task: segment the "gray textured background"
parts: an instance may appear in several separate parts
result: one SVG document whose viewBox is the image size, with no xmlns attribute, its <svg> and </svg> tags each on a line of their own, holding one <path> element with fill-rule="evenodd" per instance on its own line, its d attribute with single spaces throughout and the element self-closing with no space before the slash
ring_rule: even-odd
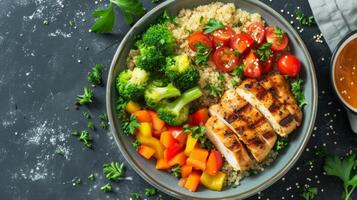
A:
<svg viewBox="0 0 357 200">
<path fill-rule="evenodd" d="M 82 91 L 83 86 L 89 85 L 86 78 L 87 73 L 95 63 L 100 63 L 105 66 L 104 79 L 116 48 L 128 29 L 118 9 L 115 33 L 108 35 L 99 35 L 87 32 L 93 21 L 90 15 L 95 8 L 101 6 L 104 2 L 72 0 L 0 0 L 0 171 L 0 199 L 36 200 L 51 199 L 129 199 L 130 192 L 142 192 L 149 185 L 142 179 L 126 164 L 126 179 L 114 184 L 114 193 L 105 194 L 99 188 L 107 182 L 102 175 L 102 164 L 111 161 L 124 161 L 110 133 L 100 128 L 91 134 L 94 138 L 94 150 L 89 150 L 69 134 L 72 129 L 85 130 L 87 121 L 82 115 L 82 111 L 89 111 L 94 118 L 93 122 L 98 125 L 97 115 L 105 111 L 105 94 L 104 87 L 95 88 L 95 102 L 89 107 L 81 107 L 80 111 L 74 110 L 74 97 Z M 317 27 L 305 28 L 300 34 L 307 45 L 315 64 L 319 83 L 319 109 L 315 130 L 307 148 L 300 160 L 286 176 L 268 189 L 250 199 L 297 199 L 304 184 L 319 187 L 318 199 L 338 199 L 342 190 L 341 183 L 332 177 L 323 176 L 322 161 L 314 156 L 315 148 L 324 145 L 329 153 L 342 155 L 353 149 L 356 143 L 356 136 L 351 132 L 344 110 L 337 102 L 332 92 L 329 80 L 329 59 L 331 54 L 325 44 L 314 43 L 313 35 L 320 33 Z M 298 25 L 290 15 L 298 6 L 308 14 L 312 14 L 307 1 L 280 1 L 263 1 L 283 14 L 288 21 L 293 21 L 296 29 Z M 73 177 L 81 177 L 83 181 L 82 185 L 72 186 Z M 92 173 L 96 174 L 96 180 L 92 182 L 87 181 L 87 176 Z M 65 155 L 61 156 L 54 153 L 56 149 L 64 149 Z M 153 6 L 149 0 L 144 0 L 147 10 Z M 314 165 L 306 165 L 306 161 L 312 161 Z M 49 21 L 48 26 L 42 24 L 45 20 Z M 75 23 L 74 27 L 70 26 L 70 21 Z M 163 194 L 163 199 L 171 199 Z"/>
</svg>

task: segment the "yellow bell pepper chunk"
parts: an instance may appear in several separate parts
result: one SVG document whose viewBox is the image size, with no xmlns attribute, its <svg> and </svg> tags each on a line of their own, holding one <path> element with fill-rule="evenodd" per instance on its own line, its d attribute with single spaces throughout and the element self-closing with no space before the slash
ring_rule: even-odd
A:
<svg viewBox="0 0 357 200">
<path fill-rule="evenodd" d="M 145 136 L 139 131 L 136 135 L 136 139 L 142 144 L 146 145 L 156 150 L 155 151 L 154 157 L 158 159 L 163 159 L 164 157 L 164 152 L 165 148 L 164 147 L 160 142 L 159 140 L 153 137 L 148 136 L 150 137 Z"/>
<path fill-rule="evenodd" d="M 216 175 L 212 176 L 204 172 L 203 172 L 201 176 L 200 180 L 203 185 L 209 189 L 213 190 L 220 191 L 222 190 L 226 174 L 222 172 L 218 172 Z"/>
<path fill-rule="evenodd" d="M 139 104 L 135 102 L 131 101 L 129 101 L 126 106 L 126 111 L 131 114 L 135 112 L 140 110 L 141 109 Z"/>
<path fill-rule="evenodd" d="M 140 131 L 143 135 L 143 136 L 147 137 L 151 137 L 152 135 L 152 129 L 150 123 L 146 122 L 142 122 L 141 124 L 140 122 L 139 133 Z"/>
<path fill-rule="evenodd" d="M 186 146 L 184 151 L 185 155 L 189 156 L 192 151 L 194 148 L 198 140 L 198 139 L 193 138 L 191 132 L 188 136 L 186 143 Z"/>
</svg>

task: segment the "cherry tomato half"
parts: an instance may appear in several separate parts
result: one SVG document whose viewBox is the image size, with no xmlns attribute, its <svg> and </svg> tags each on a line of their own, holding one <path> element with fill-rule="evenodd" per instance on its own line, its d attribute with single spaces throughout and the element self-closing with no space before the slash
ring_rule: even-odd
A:
<svg viewBox="0 0 357 200">
<path fill-rule="evenodd" d="M 273 65 L 273 56 L 270 56 L 272 57 L 268 57 L 270 58 L 262 63 L 262 73 L 264 74 L 270 72 Z"/>
<path fill-rule="evenodd" d="M 259 61 L 259 58 L 251 51 L 246 57 L 244 61 L 243 60 L 244 66 L 244 76 L 252 78 L 257 78 L 261 76 L 262 74 L 262 69 L 261 65 Z"/>
<path fill-rule="evenodd" d="M 213 57 L 214 64 L 215 64 L 217 69 L 222 72 L 231 72 L 234 68 L 238 66 L 239 62 L 239 59 L 235 54 L 233 49 L 225 46 L 223 46 L 219 48 L 214 52 Z"/>
<path fill-rule="evenodd" d="M 254 40 L 259 44 L 263 42 L 265 38 L 265 28 L 263 23 L 261 22 L 253 22 L 247 27 L 247 31 Z"/>
<path fill-rule="evenodd" d="M 267 42 L 272 43 L 271 49 L 275 51 L 280 51 L 286 48 L 288 44 L 288 35 L 281 30 L 280 28 L 272 26 L 268 27 L 267 27 L 265 31 L 266 33 L 266 38 Z M 279 30 L 281 31 L 278 31 Z"/>
<path fill-rule="evenodd" d="M 211 48 L 213 47 L 212 41 L 210 40 L 209 36 L 203 33 L 198 31 L 191 34 L 188 38 L 189 47 L 194 51 L 196 51 L 196 44 L 201 43 L 206 47 Z"/>
<path fill-rule="evenodd" d="M 277 64 L 278 68 L 278 69 L 283 75 L 287 75 L 291 77 L 295 77 L 298 75 L 299 75 L 301 68 L 301 64 L 299 60 L 293 55 L 284 55 L 280 57 Z"/>
<path fill-rule="evenodd" d="M 237 34 L 231 38 L 231 46 L 235 51 L 236 49 L 239 53 L 243 53 L 248 50 L 253 46 L 254 42 L 253 38 L 248 34 L 244 33 L 240 33 L 242 34 Z"/>
<path fill-rule="evenodd" d="M 228 45 L 231 37 L 235 34 L 233 29 L 230 27 L 227 26 L 222 29 L 219 29 L 217 30 L 212 33 L 213 39 L 212 38 L 215 47 L 219 47 L 224 45 Z"/>
</svg>

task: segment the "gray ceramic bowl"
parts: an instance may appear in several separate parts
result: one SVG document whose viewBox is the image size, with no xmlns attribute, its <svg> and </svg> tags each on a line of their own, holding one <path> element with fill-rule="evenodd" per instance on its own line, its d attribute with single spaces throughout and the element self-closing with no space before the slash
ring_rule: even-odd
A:
<svg viewBox="0 0 357 200">
<path fill-rule="evenodd" d="M 266 5 L 256 0 L 223 0 L 220 2 L 229 3 L 235 3 L 236 6 L 250 12 L 256 12 L 261 14 L 268 24 L 276 25 L 280 27 L 288 33 L 290 40 L 289 40 L 292 51 L 302 62 L 302 77 L 304 80 L 304 92 L 308 105 L 304 107 L 304 118 L 302 126 L 290 136 L 290 142 L 288 148 L 281 153 L 275 161 L 260 174 L 245 178 L 237 188 L 226 188 L 221 192 L 211 191 L 203 188 L 194 193 L 191 192 L 178 186 L 178 180 L 167 172 L 160 171 L 156 170 L 154 161 L 150 160 L 146 160 L 137 154 L 131 144 L 133 140 L 123 134 L 120 126 L 120 122 L 116 114 L 115 107 L 115 103 L 117 95 L 115 88 L 115 79 L 119 72 L 125 68 L 126 64 L 126 59 L 129 51 L 133 46 L 135 37 L 141 33 L 161 15 L 165 9 L 172 14 L 177 14 L 181 8 L 191 8 L 212 2 L 211 0 L 168 0 L 157 6 L 140 19 L 131 29 L 118 47 L 113 59 L 110 70 L 107 85 L 106 104 L 112 132 L 121 152 L 134 170 L 142 177 L 151 184 L 162 191 L 172 196 L 182 199 L 239 199 L 248 197 L 268 187 L 282 177 L 294 164 L 298 159 L 303 151 L 308 141 L 314 124 L 317 107 L 317 85 L 314 67 L 309 54 L 303 42 L 297 33 L 283 17 Z"/>
</svg>

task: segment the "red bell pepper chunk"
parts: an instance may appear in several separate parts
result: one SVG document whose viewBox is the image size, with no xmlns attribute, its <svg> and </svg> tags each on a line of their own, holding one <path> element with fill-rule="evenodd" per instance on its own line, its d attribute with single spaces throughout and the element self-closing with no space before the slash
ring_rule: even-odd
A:
<svg viewBox="0 0 357 200">
<path fill-rule="evenodd" d="M 192 120 L 195 125 L 204 125 L 209 118 L 209 112 L 207 108 L 204 108 L 200 109 L 194 113 L 192 115 Z"/>
<path fill-rule="evenodd" d="M 180 144 L 178 143 L 174 143 L 173 145 L 168 147 L 165 151 L 165 158 L 168 162 L 169 161 L 182 150 L 182 148 Z"/>
<path fill-rule="evenodd" d="M 167 126 L 167 131 L 169 131 L 175 139 L 180 145 L 182 147 L 184 147 L 186 142 L 187 137 L 186 134 L 183 133 L 183 127 L 181 126 L 169 126 L 168 128 Z"/>
</svg>

